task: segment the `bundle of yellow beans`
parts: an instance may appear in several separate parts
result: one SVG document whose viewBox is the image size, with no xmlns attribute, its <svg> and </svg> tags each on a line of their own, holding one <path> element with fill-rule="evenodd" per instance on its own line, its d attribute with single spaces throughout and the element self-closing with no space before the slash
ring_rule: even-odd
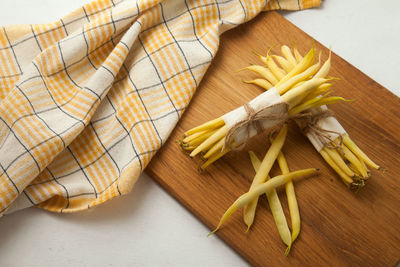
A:
<svg viewBox="0 0 400 267">
<path fill-rule="evenodd" d="M 328 112 L 328 116 L 324 116 L 315 121 L 313 127 L 307 127 L 312 125 L 306 125 L 308 131 L 304 133 L 324 159 L 337 173 L 348 187 L 354 190 L 358 190 L 365 185 L 365 181 L 369 178 L 370 174 L 367 165 L 375 169 L 381 169 L 381 167 L 374 163 L 351 139 L 337 120 Z M 278 55 L 268 55 L 265 57 L 258 55 L 267 66 L 262 69 L 268 69 L 269 72 L 278 73 L 277 71 L 272 72 L 278 67 L 273 60 L 274 58 L 283 67 L 279 71 L 281 75 L 292 70 L 296 66 L 305 60 L 295 47 L 293 50 L 294 57 L 290 48 L 286 46 L 282 46 L 282 50 L 283 57 Z M 331 84 L 322 84 L 318 89 L 306 96 L 305 101 L 309 107 L 301 111 L 316 115 L 320 114 L 327 111 L 326 105 L 313 105 L 315 102 L 324 104 L 337 102 L 338 97 L 326 97 L 330 92 Z M 275 82 L 280 83 L 285 76 L 281 80 L 269 78 L 258 71 L 262 78 L 244 82 L 255 84 L 267 90 L 273 87 Z M 316 74 L 299 81 L 300 84 L 316 78 L 327 77 L 330 69 L 331 59 L 330 54 L 328 59 Z M 302 117 L 294 118 L 298 124 L 302 126 Z M 248 69 L 255 71 L 256 67 L 250 66 Z"/>
<path fill-rule="evenodd" d="M 264 100 L 272 99 L 278 95 L 280 101 L 285 104 L 287 109 L 285 115 L 278 119 L 264 120 L 263 122 L 268 121 L 273 122 L 271 126 L 279 124 L 291 117 L 295 116 L 308 109 L 338 102 L 345 100 L 340 97 L 331 97 L 327 95 L 332 85 L 328 82 L 332 79 L 327 77 L 330 65 L 330 58 L 321 66 L 320 60 L 315 64 L 315 51 L 314 47 L 303 57 L 297 60 L 292 54 L 287 46 L 283 46 L 282 50 L 286 56 L 291 55 L 291 60 L 278 56 L 273 56 L 276 60 L 283 68 L 278 67 L 272 56 L 259 57 L 267 66 L 254 65 L 244 68 L 256 72 L 264 78 L 246 82 L 256 84 L 262 87 L 272 94 L 265 95 Z M 240 139 L 238 142 L 237 138 L 227 139 L 231 129 L 227 124 L 227 118 L 230 113 L 228 113 L 223 116 L 186 131 L 183 137 L 179 142 L 182 148 L 186 151 L 190 151 L 191 158 L 201 153 L 203 162 L 199 169 L 204 169 L 230 151 L 231 149 L 239 146 L 255 133 L 249 135 L 245 138 Z M 270 107 L 275 107 L 276 102 L 272 102 Z M 249 103 L 256 102 L 261 95 Z M 271 117 L 266 114 L 264 118 Z M 249 127 L 246 124 L 244 128 Z M 296 53 L 299 58 L 300 54 Z"/>
<path fill-rule="evenodd" d="M 316 122 L 316 125 L 336 124 L 338 127 L 332 126 L 336 129 L 343 129 L 329 135 L 326 143 L 324 144 L 315 139 L 315 129 L 310 129 L 305 134 L 324 159 L 335 171 L 341 178 L 347 187 L 356 191 L 365 185 L 365 181 L 370 177 L 370 172 L 367 167 L 367 165 L 375 169 L 382 169 L 377 165 L 352 141 L 349 136 L 333 116 L 328 116 L 330 117 L 322 118 Z M 327 109 L 315 108 L 310 111 L 317 114 Z M 323 126 L 316 126 L 323 130 Z"/>
</svg>

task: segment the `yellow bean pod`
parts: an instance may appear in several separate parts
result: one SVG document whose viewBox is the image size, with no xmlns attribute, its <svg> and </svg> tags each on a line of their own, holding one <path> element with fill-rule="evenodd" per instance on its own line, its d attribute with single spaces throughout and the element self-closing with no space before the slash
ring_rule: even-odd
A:
<svg viewBox="0 0 400 267">
<path fill-rule="evenodd" d="M 212 120 L 205 123 L 199 126 L 193 128 L 187 131 L 187 132 L 183 135 L 188 136 L 197 132 L 203 131 L 206 130 L 218 128 L 225 125 L 225 123 L 223 119 L 222 118 L 218 118 L 213 120 Z"/>
<path fill-rule="evenodd" d="M 269 68 L 275 77 L 279 80 L 280 80 L 287 74 L 284 70 L 277 66 L 277 65 L 273 59 L 272 57 L 268 56 L 266 62 L 267 67 Z"/>
<path fill-rule="evenodd" d="M 271 83 L 264 79 L 259 78 L 257 79 L 247 81 L 245 80 L 242 82 L 249 84 L 254 84 L 261 87 L 266 90 L 268 90 L 274 86 Z"/>
<path fill-rule="evenodd" d="M 275 189 L 266 192 L 266 194 L 270 208 L 272 214 L 277 228 L 281 238 L 284 243 L 290 248 L 291 242 L 291 235 L 286 219 L 284 212 L 277 193 Z M 261 163 L 257 156 L 251 151 L 249 151 L 249 155 L 254 169 L 257 172 L 261 164 Z M 268 175 L 267 180 L 271 179 Z"/>
<path fill-rule="evenodd" d="M 254 72 L 260 75 L 269 82 L 274 85 L 278 83 L 278 81 L 277 79 L 269 69 L 262 66 L 256 65 L 252 65 L 239 70 L 240 71 L 244 70 L 246 69 Z"/>
<path fill-rule="evenodd" d="M 288 73 L 293 69 L 295 65 L 294 65 L 286 59 L 284 57 L 276 55 L 272 55 L 272 56 L 284 70 Z"/>
<path fill-rule="evenodd" d="M 376 164 L 359 148 L 350 138 L 347 134 L 344 134 L 343 137 L 343 141 L 346 146 L 358 157 L 362 160 L 369 166 L 375 169 L 381 169 L 381 167 Z"/>
<path fill-rule="evenodd" d="M 284 45 L 281 47 L 281 51 L 284 56 L 291 64 L 295 66 L 297 63 L 296 59 L 293 55 L 290 48 L 288 46 Z"/>
<path fill-rule="evenodd" d="M 300 214 L 296 197 L 293 181 L 290 181 L 285 184 L 285 188 L 288 202 L 289 209 L 291 220 L 292 231 L 291 238 L 291 243 L 288 247 L 285 253 L 287 255 L 289 254 L 291 247 L 293 243 L 297 238 L 300 232 L 300 224 L 301 226 L 300 218 Z M 287 174 L 290 172 L 288 167 L 287 162 L 282 151 L 281 151 L 278 156 L 277 160 L 281 170 L 282 174 Z"/>
<path fill-rule="evenodd" d="M 271 145 L 266 154 L 263 160 L 259 169 L 256 173 L 255 177 L 254 177 L 249 191 L 251 191 L 253 188 L 262 183 L 266 180 L 269 173 L 285 141 L 287 132 L 287 124 L 284 124 L 274 141 Z M 256 198 L 244 208 L 243 217 L 245 223 L 249 228 L 253 223 L 257 204 L 258 202 L 258 198 Z"/>
<path fill-rule="evenodd" d="M 276 86 L 278 86 L 282 84 L 294 76 L 302 72 L 314 64 L 314 59 L 315 53 L 314 46 L 301 61 L 297 64 L 295 66 L 291 71 L 276 84 Z"/>
<path fill-rule="evenodd" d="M 218 142 L 222 137 L 223 139 L 228 131 L 228 127 L 224 125 L 202 143 L 194 150 L 192 152 L 190 155 L 192 157 L 196 156 L 199 153 L 211 147 L 214 143 Z"/>
</svg>

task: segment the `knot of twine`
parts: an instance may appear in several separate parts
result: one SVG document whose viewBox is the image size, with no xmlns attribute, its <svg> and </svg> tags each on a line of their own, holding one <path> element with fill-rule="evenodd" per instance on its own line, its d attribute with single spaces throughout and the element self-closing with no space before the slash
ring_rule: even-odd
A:
<svg viewBox="0 0 400 267">
<path fill-rule="evenodd" d="M 222 150 L 223 152 L 227 147 L 231 150 L 243 148 L 247 144 L 248 140 L 251 136 L 250 135 L 251 127 L 255 128 L 257 132 L 257 136 L 268 129 L 264 129 L 261 123 L 264 120 L 280 120 L 281 122 L 276 125 L 268 128 L 270 130 L 280 126 L 280 124 L 287 120 L 288 116 L 288 105 L 282 102 L 273 105 L 267 106 L 261 109 L 256 112 L 247 102 L 243 106 L 247 114 L 247 118 L 238 122 L 230 128 L 226 135 L 224 143 Z M 233 138 L 237 131 L 246 126 L 247 132 L 247 136 L 244 142 L 239 146 L 233 147 Z M 286 106 L 282 112 L 267 112 L 267 110 L 274 110 L 278 106 L 282 106 L 282 105 Z"/>
<path fill-rule="evenodd" d="M 324 110 L 318 113 L 314 114 L 310 112 L 297 115 L 295 119 L 302 133 L 305 135 L 310 132 L 313 132 L 320 142 L 326 147 L 332 149 L 336 149 L 343 153 L 342 147 L 343 143 L 343 137 L 339 132 L 325 129 L 319 126 L 318 125 L 319 120 L 329 117 L 333 116 L 335 114 L 329 110 Z M 338 135 L 339 139 L 338 142 L 330 135 L 330 133 Z"/>
</svg>

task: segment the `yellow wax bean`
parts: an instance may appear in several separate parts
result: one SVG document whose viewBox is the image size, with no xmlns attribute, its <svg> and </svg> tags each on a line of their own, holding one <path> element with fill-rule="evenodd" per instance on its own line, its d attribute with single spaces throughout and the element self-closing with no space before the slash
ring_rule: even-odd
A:
<svg viewBox="0 0 400 267">
<path fill-rule="evenodd" d="M 318 87 L 318 89 L 323 90 L 327 90 L 331 89 L 332 85 L 331 83 L 325 83 L 321 85 Z"/>
<path fill-rule="evenodd" d="M 281 51 L 284 56 L 291 64 L 295 66 L 297 63 L 297 62 L 291 51 L 291 50 L 288 46 L 284 45 L 281 47 Z"/>
<path fill-rule="evenodd" d="M 228 127 L 224 125 L 223 127 L 222 127 L 218 130 L 212 135 L 208 138 L 202 143 L 194 150 L 192 152 L 189 156 L 193 157 L 199 153 L 209 148 L 215 143 L 225 136 L 228 131 Z"/>
<path fill-rule="evenodd" d="M 341 101 L 346 102 L 350 102 L 353 100 L 347 100 L 341 97 L 333 96 L 331 97 L 325 97 L 323 98 L 319 101 L 313 104 L 312 107 L 320 107 L 318 106 L 333 104 Z"/>
<path fill-rule="evenodd" d="M 290 247 L 291 243 L 291 235 L 286 219 L 284 212 L 277 193 L 275 189 L 271 189 L 266 192 L 266 194 L 271 211 L 272 214 L 277 228 L 281 238 L 284 244 Z"/>
<path fill-rule="evenodd" d="M 287 73 L 291 71 L 294 67 L 296 65 L 294 65 L 288 61 L 288 60 L 281 56 L 276 55 L 272 55 L 272 56 L 278 63 Z"/>
<path fill-rule="evenodd" d="M 301 103 L 297 106 L 293 108 L 289 111 L 289 115 L 294 115 L 299 113 L 310 108 L 313 104 L 318 102 L 322 100 L 322 98 L 321 97 L 317 97 L 303 102 Z"/>
<path fill-rule="evenodd" d="M 328 81 L 328 79 L 320 78 L 314 78 L 312 79 L 307 81 L 303 84 L 290 90 L 281 96 L 288 105 L 289 105 L 289 109 L 290 109 L 301 103 L 304 97 L 301 97 L 308 94 L 314 90 L 319 86 L 327 81 Z"/>
<path fill-rule="evenodd" d="M 188 136 L 197 132 L 206 130 L 218 128 L 224 126 L 225 124 L 224 120 L 222 118 L 218 118 L 213 120 L 212 120 L 201 125 L 196 127 L 189 130 L 185 133 L 185 136 Z"/>
<path fill-rule="evenodd" d="M 205 170 L 208 166 L 217 160 L 222 157 L 230 151 L 229 147 L 223 150 L 225 151 L 219 151 L 219 152 L 214 154 L 203 163 L 200 168 L 201 170 Z"/>
<path fill-rule="evenodd" d="M 268 56 L 266 60 L 267 67 L 269 68 L 275 77 L 279 80 L 281 80 L 286 74 L 286 72 L 279 67 L 277 65 L 273 59 L 272 57 Z"/>
<path fill-rule="evenodd" d="M 200 136 L 201 136 L 207 132 L 209 130 L 205 130 L 203 131 L 195 132 L 195 133 L 185 137 L 182 141 L 183 143 L 187 143 L 199 137 Z"/>
<path fill-rule="evenodd" d="M 291 172 L 287 174 L 274 177 L 266 182 L 259 185 L 255 187 L 250 191 L 240 196 L 228 209 L 224 214 L 221 219 L 216 228 L 216 229 L 209 234 L 210 235 L 214 233 L 219 230 L 223 223 L 225 223 L 230 216 L 237 210 L 245 206 L 253 200 L 263 194 L 277 187 L 286 183 L 291 180 L 296 179 L 303 176 L 308 176 L 316 173 L 319 170 L 312 168 L 307 169 Z"/>
<path fill-rule="evenodd" d="M 362 163 L 363 167 L 367 172 L 367 177 L 368 179 L 371 175 L 371 174 L 365 163 L 362 159 L 359 158 L 360 162 Z"/>
<path fill-rule="evenodd" d="M 324 105 L 327 105 L 336 103 L 340 101 L 348 101 L 341 97 L 329 97 L 321 98 L 323 97 L 319 97 L 312 99 L 308 100 L 301 104 L 295 107 L 289 111 L 289 115 L 292 115 L 297 114 L 306 110 Z"/>
<path fill-rule="evenodd" d="M 271 145 L 266 154 L 264 158 L 258 171 L 253 179 L 249 192 L 253 189 L 253 188 L 262 183 L 266 180 L 269 173 L 285 141 L 287 132 L 287 124 L 284 124 L 274 141 Z M 248 228 L 251 226 L 254 220 L 255 213 L 258 201 L 258 198 L 256 198 L 244 208 L 243 218 Z"/>
<path fill-rule="evenodd" d="M 307 95 L 303 100 L 304 101 L 306 101 L 317 97 L 326 93 L 331 89 L 332 85 L 331 83 L 325 83 L 321 85 L 317 88 L 317 89 Z"/>
<path fill-rule="evenodd" d="M 299 52 L 295 46 L 294 49 L 293 47 L 295 57 L 297 62 L 300 62 L 303 58 L 303 57 Z"/>
<path fill-rule="evenodd" d="M 285 186 L 289 209 L 291 219 L 292 231 L 291 240 L 291 244 L 287 249 L 285 253 L 287 256 L 290 251 L 290 249 L 293 243 L 297 238 L 300 232 L 300 226 L 301 224 L 300 219 L 300 215 L 298 205 L 294 188 L 294 185 L 292 181 L 289 181 Z M 282 174 L 286 174 L 290 172 L 288 167 L 287 162 L 282 151 L 281 151 L 278 156 L 277 160 L 281 170 Z"/>
<path fill-rule="evenodd" d="M 302 81 L 301 81 L 294 85 L 293 88 L 303 85 L 306 81 L 306 80 Z"/>
<path fill-rule="evenodd" d="M 252 65 L 239 70 L 240 71 L 241 71 L 245 69 L 252 71 L 260 75 L 272 84 L 274 85 L 278 83 L 278 81 L 277 79 L 272 73 L 269 69 L 262 66 L 256 65 Z"/>
<path fill-rule="evenodd" d="M 266 194 L 271 211 L 272 214 L 279 233 L 282 240 L 289 248 L 291 244 L 291 235 L 281 204 L 279 198 L 275 189 L 266 192 Z M 257 156 L 249 150 L 249 154 L 254 170 L 257 172 L 261 163 Z M 267 180 L 270 179 L 268 175 Z"/>
<path fill-rule="evenodd" d="M 353 182 L 353 180 L 347 175 L 342 171 L 340 167 L 336 165 L 336 164 L 327 153 L 323 150 L 322 150 L 319 152 L 324 159 L 335 171 L 342 179 L 343 181 L 346 185 L 348 188 Z"/>
<path fill-rule="evenodd" d="M 345 173 L 350 177 L 357 177 L 357 176 L 347 165 L 344 161 L 342 157 L 336 149 L 332 149 L 325 147 L 321 150 L 324 150 L 331 158 L 340 168 Z"/>
<path fill-rule="evenodd" d="M 263 88 L 266 90 L 268 90 L 274 86 L 271 83 L 264 79 L 259 78 L 257 79 L 247 81 L 243 81 L 244 83 L 253 84 L 254 84 Z"/>
<path fill-rule="evenodd" d="M 346 146 L 358 157 L 362 160 L 369 166 L 375 169 L 381 169 L 381 167 L 376 164 L 359 148 L 350 138 L 347 134 L 344 134 L 343 137 L 343 141 Z"/>
<path fill-rule="evenodd" d="M 262 55 L 254 51 L 253 52 L 254 54 L 259 57 L 262 62 L 266 65 L 267 65 L 267 58 L 266 56 L 262 56 Z M 272 47 L 268 50 L 268 54 L 269 52 Z"/>
<path fill-rule="evenodd" d="M 225 138 L 223 137 L 222 136 L 221 140 L 214 144 L 215 145 L 211 147 L 203 157 L 206 159 L 210 158 L 213 154 L 217 152 L 222 151 L 223 146 L 225 142 Z"/>
<path fill-rule="evenodd" d="M 257 157 L 253 151 L 249 151 L 249 156 L 253 167 L 256 172 L 257 172 L 261 164 L 261 162 L 258 157 Z"/>
<path fill-rule="evenodd" d="M 331 52 L 330 50 L 328 60 L 324 63 L 320 70 L 316 73 L 314 77 L 317 78 L 325 78 L 328 74 L 330 70 L 331 64 Z"/>
<path fill-rule="evenodd" d="M 189 136 L 188 136 L 182 140 L 182 142 L 187 144 L 194 143 L 198 142 L 200 140 L 201 143 L 203 141 L 217 131 L 216 129 L 213 130 L 207 130 L 199 132 L 197 132 Z"/>
<path fill-rule="evenodd" d="M 281 95 L 283 94 L 295 85 L 301 85 L 300 82 L 304 82 L 307 78 L 313 75 L 318 71 L 320 64 L 321 63 L 318 63 L 313 65 L 304 71 L 294 76 L 285 82 L 281 84 L 276 86 L 276 87 L 278 91 Z"/>
<path fill-rule="evenodd" d="M 315 53 L 314 46 L 301 61 L 284 77 L 276 84 L 274 85 L 278 86 L 284 83 L 291 78 L 296 75 L 302 72 L 313 65 L 314 63 L 314 57 Z"/>
<path fill-rule="evenodd" d="M 191 146 L 196 146 L 196 147 L 208 138 L 214 134 L 217 130 L 211 130 L 213 131 L 208 131 L 202 135 L 193 140 L 191 140 L 190 142 L 186 143 Z"/>
<path fill-rule="evenodd" d="M 363 178 L 367 178 L 368 176 L 367 171 L 365 167 L 362 163 L 345 145 L 340 146 L 343 150 L 345 158 L 349 161 L 360 174 Z"/>
</svg>

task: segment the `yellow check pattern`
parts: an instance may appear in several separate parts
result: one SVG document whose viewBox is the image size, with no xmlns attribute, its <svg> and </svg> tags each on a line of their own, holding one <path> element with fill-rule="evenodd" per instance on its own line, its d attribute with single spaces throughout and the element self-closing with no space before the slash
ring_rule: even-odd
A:
<svg viewBox="0 0 400 267">
<path fill-rule="evenodd" d="M 32 205 L 54 212 L 71 212 L 87 209 L 120 195 L 128 193 L 152 157 L 165 141 L 184 111 L 218 49 L 219 37 L 223 32 L 251 19 L 264 10 L 281 9 L 296 10 L 320 5 L 320 0 L 163 0 L 95 0 L 54 23 L 1 27 L 0 35 L 0 215 Z"/>
</svg>

